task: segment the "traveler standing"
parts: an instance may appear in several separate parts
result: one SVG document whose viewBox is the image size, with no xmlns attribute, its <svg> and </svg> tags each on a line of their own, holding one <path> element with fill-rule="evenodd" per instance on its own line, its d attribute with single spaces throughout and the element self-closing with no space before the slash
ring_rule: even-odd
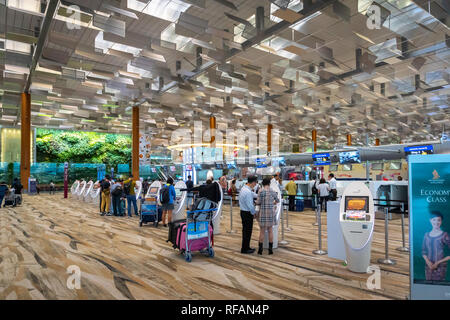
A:
<svg viewBox="0 0 450 320">
<path fill-rule="evenodd" d="M 133 174 L 130 174 L 129 179 L 125 180 L 123 184 L 124 193 L 125 193 L 127 200 L 128 213 L 128 217 L 132 217 L 131 210 L 131 204 L 133 204 L 135 215 L 138 215 L 137 203 L 135 191 L 136 182 L 133 178 Z"/>
<path fill-rule="evenodd" d="M 52 180 L 51 182 L 50 180 L 50 194 L 53 194 L 51 193 L 55 194 L 55 185 Z"/>
<path fill-rule="evenodd" d="M 149 182 L 147 177 L 146 180 L 145 178 L 142 185 L 143 191 L 144 198 L 146 196 L 149 186 Z"/>
<path fill-rule="evenodd" d="M 239 199 L 240 212 L 242 221 L 242 240 L 241 253 L 246 254 L 251 254 L 256 250 L 250 247 L 250 243 L 253 225 L 253 221 L 255 212 L 254 199 L 258 196 L 253 192 L 253 188 L 257 185 L 257 176 L 250 176 L 248 179 L 247 184 L 243 186 L 240 192 Z"/>
<path fill-rule="evenodd" d="M 327 202 L 327 200 L 329 196 L 330 187 L 329 186 L 326 182 L 324 178 L 323 178 L 319 180 L 321 181 L 320 182 L 317 189 L 318 189 L 318 193 L 320 197 L 321 210 L 326 212 L 327 210 L 327 206 L 326 208 Z"/>
<path fill-rule="evenodd" d="M 113 208 L 113 212 L 114 216 L 121 216 L 122 214 L 121 210 L 120 209 L 120 202 L 123 195 L 123 187 L 120 180 L 117 180 L 111 187 L 111 191 Z"/>
<path fill-rule="evenodd" d="M 165 228 L 166 226 L 167 228 L 166 218 L 166 214 L 168 217 L 169 224 L 172 220 L 172 212 L 174 208 L 174 203 L 176 196 L 176 194 L 175 189 L 173 185 L 174 181 L 170 176 L 167 180 L 167 183 L 161 191 L 160 196 L 160 201 L 162 205 L 162 222 Z"/>
<path fill-rule="evenodd" d="M 222 189 L 223 193 L 226 193 L 228 189 L 227 186 L 228 188 L 227 178 L 226 180 L 226 175 L 222 175 L 219 179 L 219 183 Z"/>
<path fill-rule="evenodd" d="M 14 190 L 15 198 L 15 204 L 19 204 L 19 206 L 22 202 L 22 194 L 23 186 L 18 178 L 15 178 L 15 181 L 13 187 L 15 191 Z"/>
<path fill-rule="evenodd" d="M 290 182 L 285 187 L 288 194 L 289 200 L 289 211 L 294 211 L 295 209 L 295 197 L 297 193 L 297 185 L 294 181 L 294 178 L 291 178 Z M 264 187 L 264 184 L 263 185 Z"/>
<path fill-rule="evenodd" d="M 269 243 L 269 254 L 273 254 L 272 247 L 273 249 L 273 226 L 277 223 L 276 218 L 276 214 L 274 208 L 274 204 L 279 202 L 276 192 L 270 190 L 270 178 L 265 178 L 262 182 L 263 189 L 259 192 L 256 204 L 259 209 L 256 213 L 256 217 L 259 223 L 260 229 L 258 254 L 262 255 L 263 249 L 263 243 L 265 235 L 266 230 L 268 231 Z"/>
<path fill-rule="evenodd" d="M 1 182 L 0 185 L 0 208 L 1 208 L 3 200 L 6 194 L 6 193 L 9 189 L 6 183 L 7 182 Z"/>
<path fill-rule="evenodd" d="M 328 177 L 329 178 L 330 196 L 330 200 L 332 201 L 336 201 L 337 197 L 337 182 L 335 178 L 333 173 L 330 173 Z"/>
<path fill-rule="evenodd" d="M 187 207 L 190 208 L 190 205 L 193 199 L 193 194 L 191 190 L 194 186 L 192 179 L 192 178 L 189 174 L 188 179 L 186 182 L 186 187 L 188 191 L 187 194 Z"/>
<path fill-rule="evenodd" d="M 230 188 L 232 199 L 232 200 L 235 204 L 236 200 L 236 196 L 238 192 L 236 185 L 236 179 L 233 179 L 231 183 L 231 188 Z"/>
<path fill-rule="evenodd" d="M 100 210 L 101 212 L 101 216 L 102 216 L 106 215 L 104 214 L 111 215 L 110 210 L 111 197 L 110 196 L 110 187 L 111 185 L 109 180 L 110 178 L 108 175 L 102 180 L 101 185 L 101 206 Z"/>
</svg>

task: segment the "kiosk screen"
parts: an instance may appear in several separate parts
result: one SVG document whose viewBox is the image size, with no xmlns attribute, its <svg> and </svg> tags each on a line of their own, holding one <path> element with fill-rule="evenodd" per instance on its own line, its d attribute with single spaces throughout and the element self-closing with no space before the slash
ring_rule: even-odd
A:
<svg viewBox="0 0 450 320">
<path fill-rule="evenodd" d="M 367 196 L 347 196 L 345 199 L 345 218 L 349 220 L 366 220 L 366 213 L 369 212 L 369 197 Z"/>
<path fill-rule="evenodd" d="M 150 187 L 149 194 L 156 194 L 158 190 L 158 188 L 156 187 L 152 187 L 151 189 Z"/>
</svg>

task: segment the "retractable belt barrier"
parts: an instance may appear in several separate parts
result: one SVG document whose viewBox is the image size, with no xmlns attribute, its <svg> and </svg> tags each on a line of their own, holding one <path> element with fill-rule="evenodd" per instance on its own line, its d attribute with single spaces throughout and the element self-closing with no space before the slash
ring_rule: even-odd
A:
<svg viewBox="0 0 450 320">
<path fill-rule="evenodd" d="M 322 239 L 321 220 L 321 206 L 319 203 L 316 208 L 316 213 L 318 224 L 318 243 L 319 247 L 318 249 L 313 251 L 313 253 L 319 255 L 323 255 L 327 254 L 327 251 L 323 250 L 322 249 Z"/>
</svg>

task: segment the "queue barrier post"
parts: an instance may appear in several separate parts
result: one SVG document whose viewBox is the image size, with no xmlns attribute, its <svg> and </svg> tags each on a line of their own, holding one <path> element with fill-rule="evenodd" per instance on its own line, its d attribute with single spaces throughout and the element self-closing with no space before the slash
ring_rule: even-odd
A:
<svg viewBox="0 0 450 320">
<path fill-rule="evenodd" d="M 286 231 L 292 231 L 292 228 L 289 227 L 289 206 L 287 211 L 286 209 Z M 294 203 L 295 205 L 295 202 Z"/>
<path fill-rule="evenodd" d="M 318 250 L 314 250 L 313 253 L 319 255 L 323 255 L 327 254 L 327 252 L 326 250 L 322 250 L 322 242 L 321 217 L 321 210 L 320 205 L 321 207 L 320 203 L 317 207 L 316 216 L 317 214 L 318 228 L 318 240 L 319 248 Z"/>
<path fill-rule="evenodd" d="M 286 206 L 283 200 L 283 207 L 281 213 L 281 218 L 282 236 L 282 240 L 278 243 L 281 245 L 286 245 L 290 243 L 286 240 L 285 239 L 285 235 L 284 218 L 284 213 L 286 209 Z"/>
<path fill-rule="evenodd" d="M 389 209 L 388 207 L 385 207 L 384 212 L 385 210 L 385 258 L 381 258 L 377 260 L 379 262 L 377 263 L 388 265 L 395 265 L 396 263 L 396 261 L 392 259 L 389 258 L 389 238 L 388 233 Z"/>
<path fill-rule="evenodd" d="M 226 232 L 229 233 L 236 233 L 235 229 L 234 231 L 233 228 L 233 200 L 231 195 L 230 197 L 230 229 Z"/>
<path fill-rule="evenodd" d="M 409 252 L 409 248 L 405 246 L 405 238 L 404 221 L 404 215 L 405 213 L 404 204 L 402 201 L 401 206 L 401 219 L 402 237 L 402 247 L 397 248 L 396 250 L 402 252 Z"/>
<path fill-rule="evenodd" d="M 320 205 L 318 201 L 319 201 L 319 199 L 317 195 L 314 195 L 315 199 L 315 203 L 316 207 L 315 209 L 316 213 L 316 217 L 315 217 L 316 219 L 314 223 L 311 225 L 315 226 L 318 226 L 318 216 L 317 211 Z"/>
</svg>

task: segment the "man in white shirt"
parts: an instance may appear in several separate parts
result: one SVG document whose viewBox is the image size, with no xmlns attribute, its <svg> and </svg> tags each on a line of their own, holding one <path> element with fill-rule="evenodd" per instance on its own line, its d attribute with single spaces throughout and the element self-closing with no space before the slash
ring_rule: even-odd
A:
<svg viewBox="0 0 450 320">
<path fill-rule="evenodd" d="M 332 201 L 336 201 L 337 197 L 337 182 L 335 178 L 333 173 L 330 173 L 328 177 L 329 178 L 330 196 L 330 200 Z"/>
</svg>

